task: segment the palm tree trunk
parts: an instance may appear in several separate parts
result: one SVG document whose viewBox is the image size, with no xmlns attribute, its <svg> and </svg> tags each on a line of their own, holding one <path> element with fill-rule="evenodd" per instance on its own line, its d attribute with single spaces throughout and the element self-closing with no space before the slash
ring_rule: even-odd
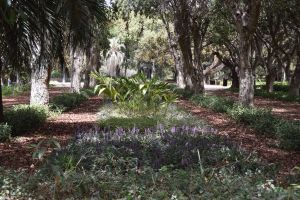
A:
<svg viewBox="0 0 300 200">
<path fill-rule="evenodd" d="M 84 56 L 83 52 L 82 52 L 78 50 L 74 50 L 73 52 L 72 61 L 72 69 L 71 86 L 71 91 L 74 92 L 78 93 L 80 92 L 81 84 L 81 74 L 84 63 Z"/>
<path fill-rule="evenodd" d="M 31 89 L 30 104 L 33 105 L 47 105 L 49 102 L 49 94 L 47 84 L 48 70 L 45 64 L 32 68 L 31 81 Z"/>
</svg>

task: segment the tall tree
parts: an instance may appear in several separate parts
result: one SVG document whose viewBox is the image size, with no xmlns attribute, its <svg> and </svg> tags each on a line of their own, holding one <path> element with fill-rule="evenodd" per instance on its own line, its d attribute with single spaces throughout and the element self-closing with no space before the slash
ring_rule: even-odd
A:
<svg viewBox="0 0 300 200">
<path fill-rule="evenodd" d="M 246 106 L 253 106 L 254 100 L 254 85 L 255 81 L 254 72 L 255 72 L 251 64 L 251 43 L 252 45 L 254 35 L 257 29 L 260 14 L 261 6 L 261 0 L 247 0 L 243 1 L 241 0 L 229 1 L 229 0 L 225 2 L 231 11 L 233 17 L 236 30 L 239 36 L 239 76 L 240 80 L 239 95 L 239 103 Z"/>
</svg>

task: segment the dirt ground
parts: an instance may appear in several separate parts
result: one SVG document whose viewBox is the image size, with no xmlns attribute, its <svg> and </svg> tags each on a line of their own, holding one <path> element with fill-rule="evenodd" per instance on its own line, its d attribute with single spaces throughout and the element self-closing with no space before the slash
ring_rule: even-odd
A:
<svg viewBox="0 0 300 200">
<path fill-rule="evenodd" d="M 38 129 L 23 136 L 15 138 L 12 142 L 8 143 L 0 143 L 0 166 L 9 169 L 34 169 L 37 161 L 32 159 L 32 154 L 35 149 L 31 147 L 32 144 L 36 144 L 43 139 L 49 138 L 53 137 L 62 145 L 66 144 L 69 139 L 73 136 L 76 130 L 83 128 L 93 128 L 97 119 L 96 114 L 98 110 L 101 103 L 100 97 L 92 97 L 87 101 L 82 104 L 78 107 L 68 112 L 66 112 L 55 118 L 50 120 L 44 125 Z M 4 98 L 4 105 L 7 107 L 14 105 L 14 104 L 27 103 L 29 102 L 29 93 L 25 93 L 19 96 L 15 97 Z M 67 91 L 67 88 L 50 88 L 50 96 L 52 97 L 61 93 Z"/>
</svg>

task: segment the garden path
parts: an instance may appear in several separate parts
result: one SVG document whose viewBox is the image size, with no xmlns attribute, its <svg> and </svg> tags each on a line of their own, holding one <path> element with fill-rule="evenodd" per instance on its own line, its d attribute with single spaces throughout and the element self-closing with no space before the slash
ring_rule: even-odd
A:
<svg viewBox="0 0 300 200">
<path fill-rule="evenodd" d="M 273 163 L 279 165 L 280 171 L 279 177 L 282 178 L 286 177 L 290 173 L 292 173 L 292 169 L 296 166 L 300 166 L 300 156 L 299 152 L 288 152 L 278 148 L 276 145 L 278 142 L 277 140 L 260 137 L 255 134 L 255 132 L 248 127 L 233 120 L 232 120 L 225 114 L 213 112 L 212 110 L 204 108 L 197 106 L 190 102 L 186 100 L 181 100 L 177 103 L 188 111 L 194 114 L 206 122 L 210 125 L 217 129 L 216 133 L 222 137 L 225 137 L 236 143 L 238 145 L 249 152 L 257 153 L 259 157 L 271 164 Z"/>
<path fill-rule="evenodd" d="M 35 149 L 30 147 L 32 144 L 36 144 L 43 139 L 54 137 L 61 145 L 65 145 L 70 138 L 74 135 L 75 131 L 79 128 L 92 128 L 97 120 L 97 116 L 96 114 L 99 108 L 101 101 L 100 97 L 91 97 L 91 98 L 76 108 L 70 111 L 63 113 L 57 117 L 53 119 L 48 120 L 48 122 L 37 130 L 33 131 L 33 132 L 21 137 L 17 137 L 16 139 L 9 143 L 0 143 L 0 166 L 9 169 L 19 169 L 23 168 L 32 171 L 36 168 L 37 161 L 32 159 L 32 154 Z M 27 103 L 29 102 L 29 96 L 27 92 L 19 96 L 15 97 L 4 98 L 4 103 L 7 108 L 8 107 L 14 104 Z M 50 98 L 61 93 L 65 92 L 69 88 L 50 88 Z"/>
</svg>

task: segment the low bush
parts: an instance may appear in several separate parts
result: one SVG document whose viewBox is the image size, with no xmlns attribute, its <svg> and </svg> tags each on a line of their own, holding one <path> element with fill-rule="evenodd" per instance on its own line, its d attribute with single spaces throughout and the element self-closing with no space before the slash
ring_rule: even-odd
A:
<svg viewBox="0 0 300 200">
<path fill-rule="evenodd" d="M 65 111 L 69 110 L 77 106 L 88 99 L 85 95 L 76 93 L 64 93 L 64 94 L 57 96 L 52 99 L 50 103 L 54 108 L 59 108 Z"/>
<path fill-rule="evenodd" d="M 6 124 L 0 124 L 0 142 L 5 142 L 10 141 L 11 137 L 11 135 L 12 129 L 10 125 Z"/>
<path fill-rule="evenodd" d="M 280 144 L 282 148 L 289 150 L 295 150 L 300 151 L 300 122 L 298 121 L 293 122 L 282 120 L 277 126 L 277 135 L 279 138 L 281 143 Z"/>
<path fill-rule="evenodd" d="M 289 95 L 288 92 L 284 91 L 275 91 L 271 93 L 267 92 L 268 91 L 261 89 L 259 89 L 255 91 L 255 96 L 257 96 L 265 98 L 273 99 L 283 101 L 296 102 L 300 102 L 300 97 L 294 96 Z"/>
<path fill-rule="evenodd" d="M 175 91 L 176 94 L 182 98 L 187 99 L 191 98 L 194 94 L 195 93 L 191 90 L 187 89 L 176 88 Z"/>
<path fill-rule="evenodd" d="M 227 110 L 232 108 L 234 104 L 234 101 L 229 99 L 206 95 L 194 95 L 191 99 L 192 101 L 201 106 L 212 109 L 213 111 L 218 112 L 224 113 L 228 111 Z"/>
<path fill-rule="evenodd" d="M 96 96 L 95 92 L 94 94 L 94 89 L 90 88 L 84 88 L 86 89 L 81 89 L 80 92 L 81 94 L 88 98 L 91 97 Z"/>
<path fill-rule="evenodd" d="M 276 129 L 276 125 L 278 121 L 278 119 L 272 115 L 271 110 L 266 109 L 262 109 L 246 107 L 236 105 L 231 109 L 227 111 L 227 112 L 231 118 L 235 120 L 250 126 L 251 127 L 257 132 L 263 135 L 271 137 L 275 137 Z"/>
<path fill-rule="evenodd" d="M 12 135 L 15 135 L 14 136 L 23 134 L 31 130 L 40 126 L 44 123 L 46 122 L 48 115 L 49 111 L 48 107 L 44 106 L 37 106 L 21 105 L 18 105 L 14 106 L 9 110 L 5 112 L 5 120 L 12 128 Z"/>
</svg>

